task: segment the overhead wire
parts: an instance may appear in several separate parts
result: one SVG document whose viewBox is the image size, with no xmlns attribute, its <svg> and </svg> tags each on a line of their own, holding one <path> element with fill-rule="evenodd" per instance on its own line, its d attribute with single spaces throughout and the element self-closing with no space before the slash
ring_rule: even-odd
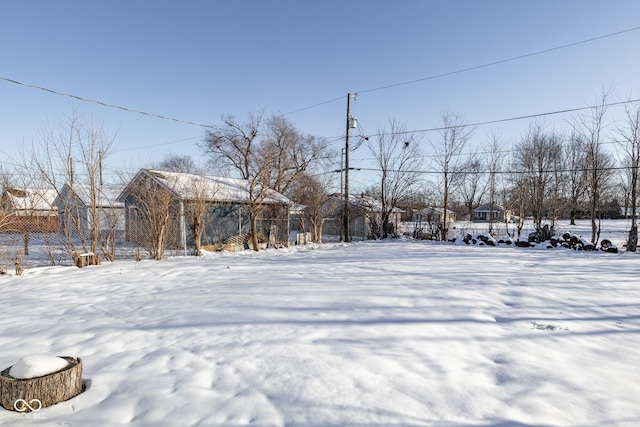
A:
<svg viewBox="0 0 640 427">
<path fill-rule="evenodd" d="M 392 84 L 356 91 L 353 93 L 366 93 L 388 89 L 453 75 L 493 66 L 563 49 L 635 31 L 640 30 L 640 26 L 627 29 L 570 43 L 517 56 L 449 72 L 439 74 Z M 25 87 L 36 89 L 56 95 L 66 97 L 80 101 L 100 105 L 106 107 L 156 118 L 200 127 L 207 129 L 215 128 L 215 126 L 204 124 L 189 120 L 181 119 L 165 115 L 161 115 L 89 98 L 33 84 L 27 83 L 0 75 L 0 80 Z M 285 114 L 284 116 L 311 109 L 330 103 L 335 102 L 344 97 L 340 96 L 335 98 L 298 109 Z"/>
<path fill-rule="evenodd" d="M 55 90 L 32 84 L 27 83 L 1 76 L 0 79 L 1 80 L 18 85 L 43 91 L 51 93 L 60 96 L 67 97 L 84 102 L 97 104 L 108 108 L 117 109 L 124 111 L 161 119 L 210 129 L 216 128 L 213 126 L 163 115 L 156 114 L 108 103 L 101 101 L 87 98 L 76 95 Z"/>
<path fill-rule="evenodd" d="M 508 58 L 462 69 L 388 85 L 361 90 L 354 93 L 366 93 L 384 90 L 476 70 L 522 59 L 555 51 L 639 30 L 640 26 L 631 28 L 554 47 Z M 199 123 L 194 121 L 175 118 L 170 116 L 157 114 L 122 106 L 63 92 L 37 85 L 27 83 L 6 77 L 0 75 L 0 80 L 25 87 L 31 88 L 77 100 L 123 111 L 174 122 L 181 123 L 213 130 L 215 126 Z M 582 107 L 529 115 L 480 122 L 462 125 L 459 127 L 479 126 L 565 113 L 581 111 L 594 108 L 595 107 Z M 284 116 L 311 109 L 343 99 L 343 95 L 335 98 L 298 109 L 285 114 Z M 181 140 L 141 147 L 120 149 L 118 152 L 150 148 L 178 143 L 199 138 L 194 137 Z M 384 134 L 379 135 L 422 133 L 445 130 L 444 126 L 425 129 Z M 336 143 L 344 136 L 326 137 L 329 146 Z M 608 104 L 610 106 L 640 101 L 640 99 Z M 361 135 L 362 138 L 368 138 Z"/>
<path fill-rule="evenodd" d="M 572 47 L 615 36 L 635 31 L 640 30 L 640 26 L 635 27 L 603 35 L 590 38 L 550 48 L 487 63 L 457 70 L 433 75 L 425 77 L 387 85 L 356 91 L 353 93 L 366 93 L 384 90 L 388 89 L 417 83 L 463 73 L 515 61 L 522 59 Z M 326 101 L 292 111 L 283 115 L 289 115 L 341 100 L 344 96 L 340 96 Z"/>
<path fill-rule="evenodd" d="M 537 51 L 526 54 L 492 62 L 453 71 L 416 79 L 399 83 L 382 86 L 375 88 L 358 91 L 357 93 L 365 93 L 383 90 L 430 80 L 467 72 L 489 67 L 515 61 L 522 59 L 547 53 L 603 39 L 635 31 L 640 30 L 640 26 L 639 26 L 611 33 L 563 45 Z"/>
<path fill-rule="evenodd" d="M 128 151 L 132 151 L 142 149 L 153 148 L 161 146 L 170 145 L 193 140 L 202 139 L 202 136 L 198 136 L 196 137 L 192 137 L 173 141 L 155 144 L 138 147 L 133 147 L 114 150 L 113 153 L 123 152 Z"/>
<path fill-rule="evenodd" d="M 382 136 L 403 135 L 424 133 L 440 131 L 446 130 L 454 127 L 457 128 L 463 128 L 474 127 L 507 122 L 528 119 L 543 117 L 553 115 L 564 114 L 574 112 L 590 110 L 597 108 L 617 106 L 640 102 L 640 98 L 630 100 L 614 102 L 598 105 L 572 108 L 532 114 L 492 120 L 469 123 L 464 123 L 459 125 L 447 127 L 443 126 L 421 129 L 392 132 L 384 132 L 371 135 L 369 136 Z M 330 138 L 344 138 L 344 134 L 343 136 L 335 136 Z"/>
<path fill-rule="evenodd" d="M 583 168 L 561 169 L 535 171 L 536 174 L 557 173 L 584 172 L 602 172 L 618 170 L 629 170 L 633 168 L 633 166 L 611 166 L 613 167 L 599 168 Z M 512 174 L 517 175 L 530 174 L 532 171 L 522 170 L 500 170 L 498 171 L 475 171 L 471 172 L 459 171 L 450 171 L 450 175 L 480 174 L 484 175 L 488 174 L 507 175 Z M 428 170 L 397 170 L 389 169 L 385 172 L 398 173 L 407 173 L 431 175 L 442 175 L 442 171 Z M 382 169 L 376 168 L 357 167 L 353 169 L 367 171 L 379 172 Z"/>
</svg>

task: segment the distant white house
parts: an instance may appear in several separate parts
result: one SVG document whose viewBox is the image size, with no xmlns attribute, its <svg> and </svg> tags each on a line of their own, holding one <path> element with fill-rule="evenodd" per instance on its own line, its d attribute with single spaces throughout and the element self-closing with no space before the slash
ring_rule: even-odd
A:
<svg viewBox="0 0 640 427">
<path fill-rule="evenodd" d="M 486 203 L 473 210 L 473 222 L 488 222 L 491 220 L 497 222 L 501 222 L 510 221 L 512 217 L 512 212 L 504 208 L 502 205 Z"/>
</svg>

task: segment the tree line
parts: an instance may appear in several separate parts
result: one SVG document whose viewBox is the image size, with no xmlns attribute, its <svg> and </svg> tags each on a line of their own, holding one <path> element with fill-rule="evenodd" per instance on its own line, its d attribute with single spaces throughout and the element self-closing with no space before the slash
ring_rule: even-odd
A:
<svg viewBox="0 0 640 427">
<path fill-rule="evenodd" d="M 600 237 L 602 219 L 607 216 L 607 207 L 616 203 L 628 210 L 631 221 L 626 250 L 637 251 L 638 174 L 640 166 L 640 105 L 632 102 L 624 103 L 624 116 L 616 122 L 608 122 L 608 94 L 603 94 L 596 105 L 585 114 L 572 117 L 564 130 L 550 129 L 543 121 L 533 120 L 516 141 L 506 141 L 496 131 L 481 144 L 470 145 L 477 129 L 468 125 L 462 116 L 451 112 L 442 112 L 440 128 L 432 136 L 410 131 L 398 121 L 392 120 L 366 139 L 366 148 L 374 160 L 375 181 L 365 191 L 381 204 L 374 235 L 386 237 L 394 230 L 390 223 L 393 210 L 438 207 L 442 212 L 438 238 L 447 240 L 450 232 L 447 217 L 451 210 L 471 215 L 480 204 L 501 205 L 523 219 L 530 216 L 538 232 L 562 218 L 588 218 L 591 223 L 591 240 L 595 245 Z M 247 208 L 254 248 L 258 248 L 258 219 L 269 206 L 266 201 L 271 190 L 287 196 L 300 211 L 300 228 L 311 233 L 315 242 L 321 242 L 324 222 L 330 218 L 341 218 L 341 204 L 329 203 L 336 190 L 335 160 L 341 154 L 323 138 L 304 134 L 283 116 L 257 111 L 248 114 L 245 120 L 223 114 L 218 124 L 205 131 L 199 147 L 207 160 L 205 167 L 197 166 L 190 155 L 169 155 L 155 167 L 164 170 L 240 177 L 249 183 Z M 33 171 L 28 182 L 16 183 L 17 176 L 3 170 L 3 183 L 6 187 L 42 185 L 61 191 L 65 183 L 81 182 L 89 187 L 89 215 L 97 219 L 103 167 L 114 147 L 115 135 L 107 135 L 99 123 L 83 121 L 75 112 L 68 121 L 46 132 L 30 146 L 23 149 L 21 168 Z M 103 240 L 110 234 L 98 228 L 99 221 L 91 221 L 94 225 L 79 242 L 69 236 L 66 240 L 68 253 L 74 256 L 82 252 L 98 252 L 102 246 L 108 250 L 112 242 Z M 202 233 L 203 205 L 186 213 L 197 241 Z M 154 242 L 153 257 L 161 259 L 164 240 Z M 522 229 L 522 220 L 517 226 L 518 238 Z M 165 204 L 152 210 L 168 210 Z M 131 178 L 122 176 L 122 184 Z M 489 233 L 495 225 L 489 222 Z"/>
<path fill-rule="evenodd" d="M 485 202 L 491 206 L 500 205 L 522 218 L 531 217 L 536 231 L 542 233 L 545 225 L 553 230 L 558 219 L 569 219 L 573 225 L 577 218 L 588 218 L 591 223 L 591 242 L 596 244 L 601 236 L 601 219 L 626 214 L 631 220 L 626 246 L 628 251 L 637 251 L 638 174 L 640 166 L 640 105 L 632 102 L 624 103 L 624 114 L 615 123 L 608 120 L 608 95 L 604 93 L 595 106 L 589 109 L 588 113 L 572 117 L 564 130 L 551 129 L 541 120 L 533 120 L 516 141 L 506 141 L 496 132 L 473 150 L 470 143 L 476 130 L 459 115 L 451 112 L 442 113 L 440 126 L 435 137 L 426 138 L 420 133 L 408 132 L 394 120 L 380 130 L 368 147 L 376 163 L 377 183 L 367 189 L 368 194 L 374 195 L 382 201 L 383 211 L 381 235 L 385 236 L 388 228 L 384 226 L 394 207 L 419 209 L 423 207 L 438 207 L 443 212 L 438 234 L 441 240 L 447 240 L 450 232 L 446 215 L 452 210 L 473 217 L 473 210 Z M 524 221 L 520 221 L 516 231 L 519 238 Z M 490 217 L 489 233 L 493 228 Z"/>
</svg>

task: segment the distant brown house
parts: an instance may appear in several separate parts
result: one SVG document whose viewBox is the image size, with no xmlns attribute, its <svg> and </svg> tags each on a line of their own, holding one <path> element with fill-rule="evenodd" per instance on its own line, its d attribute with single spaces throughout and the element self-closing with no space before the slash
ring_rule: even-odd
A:
<svg viewBox="0 0 640 427">
<path fill-rule="evenodd" d="M 2 214 L 2 221 L 0 225 L 0 232 L 7 233 L 57 233 L 58 229 L 58 225 L 57 208 L 54 203 L 57 194 L 55 190 L 49 189 L 17 188 L 9 187 L 4 187 L 1 198 Z"/>
</svg>

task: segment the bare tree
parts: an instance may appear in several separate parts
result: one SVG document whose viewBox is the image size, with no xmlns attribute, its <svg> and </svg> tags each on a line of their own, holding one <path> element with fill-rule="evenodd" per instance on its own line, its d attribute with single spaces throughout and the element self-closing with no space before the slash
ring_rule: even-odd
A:
<svg viewBox="0 0 640 427">
<path fill-rule="evenodd" d="M 192 229 L 194 242 L 194 255 L 199 257 L 202 253 L 202 238 L 205 228 L 205 218 L 209 205 L 205 199 L 198 198 L 189 203 L 186 214 Z"/>
<path fill-rule="evenodd" d="M 287 193 L 289 198 L 302 206 L 302 210 L 304 215 L 301 222 L 301 228 L 305 230 L 305 222 L 308 221 L 311 231 L 313 243 L 322 243 L 322 230 L 326 219 L 334 215 L 339 205 L 330 202 L 331 198 L 327 188 L 327 184 L 319 180 L 317 177 L 305 174 L 302 174 L 292 185 Z"/>
<path fill-rule="evenodd" d="M 470 218 L 473 218 L 473 210 L 479 206 L 481 201 L 484 196 L 488 182 L 486 179 L 485 166 L 481 159 L 477 150 L 461 165 L 461 169 L 458 173 L 459 184 L 458 186 L 460 197 L 466 208 Z"/>
<path fill-rule="evenodd" d="M 601 229 L 600 224 L 600 215 L 601 201 L 611 175 L 611 169 L 613 165 L 612 156 L 604 150 L 605 127 L 604 118 L 606 111 L 606 102 L 608 94 L 604 93 L 597 104 L 592 109 L 591 115 L 576 117 L 574 129 L 585 141 L 585 167 L 586 175 L 585 186 L 591 222 L 592 234 L 591 241 L 594 245 L 598 243 Z"/>
<path fill-rule="evenodd" d="M 189 155 L 170 154 L 165 156 L 156 169 L 166 171 L 188 173 L 196 173 L 200 172 L 200 171 L 192 157 Z"/>
<path fill-rule="evenodd" d="M 41 139 L 22 155 L 25 168 L 36 169 L 44 185 L 55 190 L 60 195 L 66 186 L 73 192 L 75 184 L 82 185 L 87 189 L 86 199 L 81 206 L 77 195 L 59 199 L 70 223 L 61 228 L 65 241 L 65 251 L 77 261 L 80 253 L 93 253 L 97 256 L 103 236 L 100 218 L 105 215 L 99 202 L 102 190 L 102 169 L 105 160 L 115 145 L 115 136 L 107 135 L 100 123 L 83 120 L 75 111 L 66 122 L 43 133 Z M 99 263 L 99 258 L 96 256 L 89 259 Z"/>
<path fill-rule="evenodd" d="M 509 175 L 509 179 L 511 187 L 510 190 L 510 196 L 506 205 L 517 213 L 519 220 L 516 224 L 517 232 L 517 237 L 519 240 L 521 236 L 529 198 L 528 197 L 529 191 L 528 184 L 528 180 L 525 174 L 521 173 L 518 171 L 512 171 Z"/>
<path fill-rule="evenodd" d="M 558 154 L 553 157 L 553 162 L 552 166 L 553 170 L 553 174 L 551 182 L 550 194 L 550 204 L 547 211 L 547 218 L 551 220 L 551 231 L 555 230 L 560 211 L 563 205 L 563 199 L 562 201 L 564 185 L 563 155 L 563 138 L 559 135 L 554 133 L 552 136 L 552 151 L 557 150 Z M 545 236 L 550 239 L 552 235 Z"/>
<path fill-rule="evenodd" d="M 174 189 L 176 184 L 175 180 L 168 180 L 164 175 L 160 177 L 164 180 L 164 185 L 160 185 L 154 178 L 155 171 L 143 169 L 127 188 L 128 197 L 130 205 L 135 206 L 135 210 L 130 210 L 129 215 L 130 233 L 129 240 L 139 243 L 146 249 L 153 260 L 162 260 L 165 248 L 170 238 L 170 232 L 172 223 L 178 215 L 179 209 L 178 201 Z"/>
<path fill-rule="evenodd" d="M 455 180 L 456 172 L 460 170 L 460 166 L 463 160 L 462 156 L 462 152 L 472 135 L 472 131 L 460 117 L 452 113 L 448 112 L 442 114 L 443 125 L 440 131 L 440 137 L 439 141 L 432 141 L 431 144 L 435 154 L 435 158 L 434 162 L 438 169 L 441 188 L 443 213 L 443 219 L 441 229 L 441 240 L 446 241 L 448 237 L 448 212 L 450 197 L 453 192 L 453 184 Z"/>
<path fill-rule="evenodd" d="M 291 187 L 309 171 L 316 168 L 323 159 L 328 158 L 326 145 L 323 141 L 313 136 L 300 133 L 284 116 L 273 116 L 265 121 L 265 133 L 261 143 L 262 157 L 275 159 L 270 164 L 268 176 L 264 185 L 280 194 L 288 194 Z M 286 235 L 289 236 L 289 222 L 282 219 L 283 210 L 276 204 L 270 204 L 269 209 L 268 221 L 270 225 L 270 244 L 277 243 L 274 234 L 278 234 L 281 228 L 286 227 Z"/>
<path fill-rule="evenodd" d="M 556 201 L 554 196 L 558 178 L 557 172 L 562 153 L 561 148 L 561 140 L 554 133 L 545 133 L 540 123 L 534 123 L 529 128 L 515 148 L 515 161 L 523 177 L 523 181 L 518 184 L 523 185 L 527 192 L 526 197 L 526 203 L 532 214 L 536 231 L 541 234 L 543 228 L 541 223 L 544 217 L 550 213 L 553 218 L 553 205 Z"/>
<path fill-rule="evenodd" d="M 493 209 L 496 204 L 496 202 L 498 191 L 498 185 L 499 173 L 501 170 L 503 163 L 503 154 L 501 150 L 501 137 L 496 133 L 494 133 L 491 138 L 486 158 L 489 174 L 487 184 L 489 195 L 489 233 L 493 233 Z"/>
<path fill-rule="evenodd" d="M 264 210 L 268 201 L 273 199 L 275 191 L 281 194 L 286 193 L 288 189 L 297 178 L 302 173 L 321 157 L 324 149 L 322 144 L 313 137 L 301 135 L 287 120 L 280 116 L 275 116 L 265 121 L 262 112 L 250 114 L 246 122 L 240 122 L 232 116 L 223 116 L 222 125 L 211 131 L 206 131 L 204 148 L 211 157 L 214 163 L 236 172 L 249 183 L 249 197 L 248 212 L 251 224 L 253 248 L 258 251 L 258 231 L 257 222 L 260 215 Z"/>
<path fill-rule="evenodd" d="M 191 174 L 187 184 L 188 188 L 186 189 L 189 194 L 189 198 L 185 205 L 184 212 L 192 231 L 195 249 L 194 256 L 200 256 L 202 252 L 202 237 L 205 230 L 207 212 L 211 206 L 211 201 L 214 197 L 218 187 L 205 177 Z"/>
<path fill-rule="evenodd" d="M 373 138 L 369 138 L 368 147 L 375 159 L 380 188 L 379 196 L 381 204 L 381 236 L 386 239 L 391 228 L 390 221 L 391 214 L 398 206 L 400 202 L 410 196 L 419 182 L 422 171 L 423 157 L 417 136 L 406 131 L 404 126 L 395 121 L 390 121 L 388 130 L 384 128 L 379 130 L 374 143 Z"/>
<path fill-rule="evenodd" d="M 617 133 L 621 138 L 621 143 L 626 154 L 626 162 L 628 165 L 628 179 L 629 203 L 625 203 L 626 213 L 631 213 L 631 227 L 629 231 L 627 242 L 627 251 L 634 252 L 637 250 L 638 240 L 638 231 L 636 214 L 636 210 L 638 206 L 638 181 L 640 169 L 640 106 L 628 103 L 625 107 L 625 120 L 624 124 L 620 124 L 617 129 Z"/>
<path fill-rule="evenodd" d="M 585 144 L 584 140 L 576 133 L 572 133 L 564 145 L 563 149 L 565 162 L 564 180 L 566 184 L 566 190 L 569 207 L 570 221 L 570 225 L 575 225 L 576 216 L 579 205 L 585 193 L 585 184 L 586 174 L 585 165 L 586 161 L 585 157 L 586 153 Z"/>
<path fill-rule="evenodd" d="M 318 164 L 327 155 L 326 142 L 311 135 L 303 135 L 284 116 L 272 116 L 266 122 L 265 137 L 261 142 L 263 155 L 275 160 L 269 163 L 270 169 L 266 185 L 281 194 L 287 194 L 288 190 L 296 181 L 302 175 Z"/>
<path fill-rule="evenodd" d="M 276 161 L 271 152 L 265 152 L 259 139 L 263 118 L 263 112 L 251 113 L 246 122 L 239 122 L 235 117 L 228 115 L 222 117 L 222 125 L 211 131 L 206 130 L 204 148 L 211 157 L 214 164 L 218 164 L 236 171 L 240 177 L 248 181 L 248 205 L 247 210 L 250 220 L 253 249 L 258 250 L 259 237 L 257 224 L 258 218 L 263 209 L 267 194 L 267 183 L 272 166 Z"/>
</svg>

